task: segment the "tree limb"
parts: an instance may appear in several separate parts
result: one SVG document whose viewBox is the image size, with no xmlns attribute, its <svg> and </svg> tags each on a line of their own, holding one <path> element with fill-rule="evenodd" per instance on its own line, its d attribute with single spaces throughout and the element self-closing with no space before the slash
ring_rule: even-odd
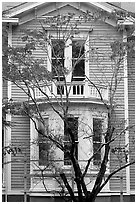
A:
<svg viewBox="0 0 137 204">
<path fill-rule="evenodd" d="M 70 185 L 67 180 L 66 175 L 64 173 L 60 173 L 60 175 L 69 193 L 71 197 L 74 202 L 77 202 L 76 198 L 73 191 L 72 190 L 71 186 Z"/>
<path fill-rule="evenodd" d="M 101 190 L 106 184 L 114 174 L 115 174 L 121 170 L 135 163 L 135 161 L 128 163 L 117 169 L 110 174 L 109 175 L 102 185 L 100 187 L 100 192 Z"/>
</svg>

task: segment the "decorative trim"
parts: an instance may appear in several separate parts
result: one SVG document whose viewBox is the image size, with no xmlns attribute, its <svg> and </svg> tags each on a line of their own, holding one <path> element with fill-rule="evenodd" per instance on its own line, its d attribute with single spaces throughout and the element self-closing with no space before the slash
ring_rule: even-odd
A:
<svg viewBox="0 0 137 204">
<path fill-rule="evenodd" d="M 12 25 L 10 22 L 9 26 L 8 37 L 8 45 L 11 46 L 12 46 Z M 11 99 L 12 96 L 11 91 L 11 81 L 8 81 L 8 99 Z"/>
<path fill-rule="evenodd" d="M 33 173 L 34 168 L 32 164 L 32 162 L 36 161 L 37 164 L 38 160 L 38 148 L 36 144 L 35 143 L 36 139 L 37 141 L 37 132 L 36 132 L 34 124 L 32 120 L 30 118 L 30 174 Z"/>
<path fill-rule="evenodd" d="M 129 125 L 129 118 L 128 111 L 129 113 L 128 108 L 128 74 L 127 59 L 127 52 L 126 55 L 124 57 L 124 97 L 125 113 L 125 130 Z M 127 193 L 130 193 L 130 166 L 126 167 L 126 185 Z M 125 148 L 126 146 L 128 153 L 129 151 L 129 130 L 126 130 L 125 133 Z M 127 42 L 127 34 L 125 30 L 123 32 L 123 42 Z M 129 157 L 128 155 L 128 159 L 129 161 Z"/>
<path fill-rule="evenodd" d="M 111 9 L 97 2 L 92 2 L 91 4 L 95 6 L 108 12 L 109 13 L 110 13 L 114 10 L 112 9 Z"/>
<path fill-rule="evenodd" d="M 8 164 L 5 164 L 5 173 L 4 171 L 5 175 L 5 193 L 7 196 L 8 191 L 11 190 L 11 161 L 10 163 L 11 159 L 11 154 L 7 154 L 5 160 L 5 162 L 8 162 Z M 7 146 L 11 144 L 11 127 L 6 127 L 5 132 L 5 145 Z M 8 45 L 12 46 L 12 25 L 10 22 L 9 26 L 8 39 Z M 11 99 L 11 83 L 12 82 L 8 81 L 8 99 Z M 6 113 L 6 121 L 11 121 L 11 118 L 10 109 L 7 115 Z"/>
<path fill-rule="evenodd" d="M 30 5 L 24 8 L 18 10 L 14 12 L 12 12 L 12 13 L 7 15 L 8 17 L 12 17 L 25 12 L 36 7 L 41 5 L 45 3 L 43 2 L 38 2 L 34 4 L 33 3 Z"/>
<path fill-rule="evenodd" d="M 86 54 L 85 61 L 85 74 L 89 79 L 89 45 L 90 41 L 89 38 L 90 32 L 87 36 L 87 38 L 85 44 L 85 49 L 86 53 L 85 56 Z"/>
<path fill-rule="evenodd" d="M 12 17 L 16 15 L 20 14 L 29 10 L 32 9 L 37 8 L 35 7 L 40 6 L 46 3 L 44 2 L 38 2 L 40 3 L 36 2 L 38 3 L 32 4 L 24 8 L 18 10 L 14 12 L 14 11 L 10 14 L 7 15 L 10 17 Z M 109 8 L 108 7 L 96 2 L 91 2 L 90 5 L 93 6 L 97 7 L 106 11 L 110 13 L 114 10 Z M 69 2 L 69 4 L 75 8 L 80 10 L 85 11 L 85 10 L 80 7 L 80 3 L 79 6 L 74 5 L 74 2 Z M 60 6 L 59 4 L 59 8 L 62 7 L 62 3 Z M 57 10 L 57 6 L 56 4 L 56 8 Z"/>
<path fill-rule="evenodd" d="M 52 71 L 51 60 L 51 52 L 52 54 L 51 49 L 51 39 L 50 42 L 47 42 L 47 68 L 50 73 Z M 49 39 L 49 33 L 47 30 L 47 35 Z"/>
<path fill-rule="evenodd" d="M 5 161 L 3 162 L 5 162 L 4 173 L 5 189 L 5 195 L 7 198 L 8 191 L 11 190 L 11 154 L 7 154 L 5 157 Z M 5 140 L 4 144 L 5 146 L 9 146 L 11 143 L 11 129 L 10 127 L 6 127 L 5 130 Z M 8 114 L 6 114 L 6 121 L 11 121 L 11 117 L 10 110 Z"/>
<path fill-rule="evenodd" d="M 17 18 L 4 18 L 6 17 L 2 18 L 2 23 L 7 23 L 18 24 L 19 23 L 19 19 Z"/>
<path fill-rule="evenodd" d="M 58 5 L 57 2 L 52 2 L 56 4 L 51 8 L 48 8 L 44 11 L 45 13 L 42 12 L 42 13 L 39 12 L 39 8 L 37 7 L 42 7 L 43 9 L 42 5 L 44 6 L 45 3 L 45 9 L 49 2 L 47 3 L 42 2 L 40 3 L 36 2 L 38 3 L 33 3 L 30 5 L 26 5 L 26 7 L 22 8 L 17 9 L 19 10 L 14 11 L 14 9 L 10 13 L 6 15 L 7 17 L 11 18 L 17 15 L 22 14 L 25 12 L 32 10 L 30 9 L 35 9 L 35 11 L 36 15 L 30 17 L 30 19 L 27 19 L 22 21 L 21 18 L 23 17 L 20 17 L 20 24 L 22 24 L 29 21 L 33 19 L 37 16 L 38 18 L 41 15 L 43 15 L 53 12 L 58 9 L 60 9 L 64 6 L 65 6 L 69 3 L 69 5 L 73 7 L 75 9 L 79 10 L 83 12 L 86 12 L 86 10 L 85 6 L 82 6 L 81 2 L 63 2 L 58 2 Z M 101 9 L 109 13 L 112 13 L 110 12 L 114 11 L 115 7 L 110 9 L 106 2 L 106 5 L 101 4 L 103 3 L 93 2 L 89 2 L 91 3 L 86 2 L 87 5 L 86 5 L 89 10 L 93 9 L 91 8 L 93 7 Z M 116 26 L 113 23 L 108 21 L 107 23 L 110 24 L 112 24 L 112 26 Z"/>
</svg>

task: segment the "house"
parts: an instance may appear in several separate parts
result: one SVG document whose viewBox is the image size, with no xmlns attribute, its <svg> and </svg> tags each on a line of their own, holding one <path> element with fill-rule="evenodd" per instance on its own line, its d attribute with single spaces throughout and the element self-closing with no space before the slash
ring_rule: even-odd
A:
<svg viewBox="0 0 137 204">
<path fill-rule="evenodd" d="M 123 39 L 125 41 L 127 34 L 125 31 L 118 32 L 118 27 L 127 27 L 134 25 L 134 19 L 131 15 L 130 17 L 117 19 L 115 17 L 103 19 L 97 21 L 91 20 L 87 22 L 81 22 L 78 34 L 75 33 L 73 40 L 69 38 L 66 42 L 66 48 L 55 59 L 50 45 L 45 53 L 42 49 L 35 50 L 33 54 L 38 61 L 46 56 L 45 66 L 47 70 L 53 73 L 55 79 L 47 85 L 35 88 L 33 93 L 37 101 L 39 101 L 44 120 L 49 129 L 53 130 L 55 135 L 64 135 L 64 125 L 60 117 L 56 113 L 50 103 L 54 104 L 54 108 L 59 111 L 62 107 L 58 101 L 59 95 L 64 103 L 65 98 L 65 88 L 62 75 L 57 73 L 52 67 L 50 62 L 57 64 L 62 58 L 65 67 L 72 68 L 72 58 L 74 64 L 78 57 L 78 51 L 80 54 L 80 61 L 75 67 L 73 74 L 73 82 L 72 79 L 72 70 L 66 74 L 66 87 L 69 88 L 71 83 L 70 93 L 69 120 L 72 125 L 72 130 L 75 129 L 75 133 L 77 144 L 76 156 L 82 169 L 87 160 L 94 152 L 102 140 L 103 131 L 107 128 L 107 120 L 108 122 L 107 110 L 102 101 L 96 87 L 100 90 L 104 102 L 108 104 L 109 98 L 109 91 L 108 86 L 112 71 L 110 64 L 110 57 L 111 49 L 110 44 L 116 40 Z M 34 123 L 30 118 L 25 115 L 12 115 L 10 112 L 5 115 L 7 121 L 11 121 L 12 126 L 4 128 L 3 134 L 4 136 L 4 146 L 12 145 L 22 150 L 16 154 L 6 154 L 4 158 L 3 173 L 3 199 L 10 201 L 22 201 L 27 199 L 31 202 L 52 201 L 62 201 L 60 194 L 60 186 L 49 169 L 45 170 L 45 179 L 47 191 L 44 187 L 40 169 L 46 165 L 46 161 L 47 155 L 43 155 L 42 151 L 46 148 L 42 143 L 33 142 L 40 136 L 35 129 Z M 41 26 L 38 20 L 46 20 L 46 17 L 50 18 L 60 14 L 74 13 L 76 17 L 85 14 L 89 11 L 89 15 L 95 14 L 98 10 L 109 15 L 115 11 L 122 12 L 122 9 L 109 3 L 83 2 L 28 2 L 16 6 L 3 12 L 3 25 L 7 25 L 8 33 L 7 37 L 9 45 L 14 47 L 22 44 L 21 38 L 25 29 L 35 29 L 40 30 Z M 127 58 L 125 58 L 121 69 L 121 76 L 117 86 L 116 97 L 115 120 L 119 124 L 126 120 L 126 126 L 132 126 L 135 122 L 135 87 L 134 82 L 135 70 L 134 57 L 129 57 L 127 53 Z M 119 201 L 119 197 L 122 183 L 122 191 L 125 201 L 134 201 L 135 191 L 135 166 L 132 165 L 122 170 L 122 181 L 119 174 L 114 175 L 104 187 L 97 197 L 96 201 Z M 22 90 L 10 81 L 3 81 L 3 98 L 7 98 L 15 102 L 22 102 L 29 99 Z M 122 145 L 127 147 L 128 156 L 130 160 L 134 159 L 135 154 L 134 139 L 134 129 L 128 129 L 120 138 Z M 98 170 L 98 164 L 101 160 L 103 150 L 101 150 L 92 161 L 90 169 L 86 178 L 88 189 L 93 186 Z M 57 150 L 56 153 L 56 167 L 61 168 L 73 177 L 73 172 L 67 155 Z M 52 45 L 56 54 L 59 46 L 63 50 L 64 45 L 61 40 L 57 43 L 55 34 L 55 30 L 47 25 L 47 30 L 53 37 Z M 117 157 L 111 152 L 109 158 L 109 164 L 105 176 L 107 177 L 115 168 L 117 164 Z M 83 139 L 89 136 L 91 129 L 93 133 L 101 136 L 97 140 L 93 137 L 89 140 Z M 44 92 L 48 95 L 50 102 L 45 102 Z M 113 147 L 118 147 L 119 143 L 116 139 Z M 72 178 L 71 183 L 75 191 L 75 183 Z M 68 140 L 63 141 L 66 148 Z M 83 57 L 84 52 L 88 53 Z M 91 82 L 91 81 L 97 86 L 95 87 Z M 41 129 L 41 122 L 39 126 Z"/>
</svg>

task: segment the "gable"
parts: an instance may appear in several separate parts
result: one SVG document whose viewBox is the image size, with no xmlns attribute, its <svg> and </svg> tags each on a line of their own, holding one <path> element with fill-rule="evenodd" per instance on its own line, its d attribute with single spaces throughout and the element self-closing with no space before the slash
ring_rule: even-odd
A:
<svg viewBox="0 0 137 204">
<path fill-rule="evenodd" d="M 69 13 L 73 13 L 77 16 L 78 16 L 84 13 L 84 11 L 83 11 L 72 6 L 72 5 L 67 4 L 63 6 L 58 9 L 55 10 L 50 12 L 46 13 L 47 14 L 42 16 L 55 16 L 60 14 L 65 15 L 67 15 Z"/>
<path fill-rule="evenodd" d="M 28 7 L 25 8 L 20 10 L 20 12 L 18 11 L 14 12 L 9 15 L 9 17 L 19 18 L 19 23 L 20 25 L 35 19 L 40 17 L 56 15 L 61 14 L 74 13 L 77 15 L 84 14 L 82 13 L 87 13 L 87 11 L 89 11 L 91 15 L 97 11 L 99 9 L 106 9 L 104 10 L 110 13 L 113 10 L 109 8 L 107 9 L 102 5 L 98 3 L 92 2 L 94 3 L 82 2 L 49 2 L 45 3 L 31 3 L 35 5 L 35 6 L 29 4 Z M 110 24 L 116 25 L 115 20 L 112 24 L 112 21 Z M 107 23 L 109 23 L 108 21 Z"/>
<path fill-rule="evenodd" d="M 2 16 L 3 16 L 2 21 L 6 23 L 9 22 L 16 24 L 16 23 L 20 24 L 20 25 L 42 16 L 49 15 L 53 14 L 54 15 L 57 13 L 68 11 L 75 12 L 75 14 L 81 13 L 85 13 L 88 11 L 92 13 L 92 12 L 96 12 L 98 10 L 111 14 L 116 11 L 121 12 L 123 12 L 123 9 L 116 6 L 115 5 L 108 2 L 25 2 L 15 7 L 11 7 L 10 9 L 3 11 Z M 122 21 L 117 20 L 113 18 L 113 19 L 108 18 L 105 22 L 115 27 L 120 23 L 122 25 L 133 25 L 134 23 L 134 18 L 131 16 L 127 18 L 127 16 L 122 18 Z"/>
</svg>

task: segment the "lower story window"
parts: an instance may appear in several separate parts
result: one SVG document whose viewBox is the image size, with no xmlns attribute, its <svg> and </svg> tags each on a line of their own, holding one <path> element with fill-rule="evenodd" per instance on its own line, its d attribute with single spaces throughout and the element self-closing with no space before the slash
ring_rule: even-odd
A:
<svg viewBox="0 0 137 204">
<path fill-rule="evenodd" d="M 38 137 L 39 151 L 39 165 L 42 166 L 48 165 L 50 156 L 51 147 L 51 143 L 49 139 L 48 138 L 48 118 L 44 119 L 44 122 L 38 121 L 38 128 L 41 133 L 38 133 Z"/>
<path fill-rule="evenodd" d="M 74 155 L 77 160 L 78 158 L 78 118 L 76 117 L 70 117 L 66 119 L 68 120 L 66 121 L 68 122 L 64 123 L 64 145 L 65 149 L 64 156 L 64 165 L 71 165 L 71 160 L 70 162 L 69 154 L 71 150 L 72 146 L 72 142 L 71 137 L 68 130 L 69 127 L 71 131 L 75 141 L 74 150 Z"/>
<path fill-rule="evenodd" d="M 100 165 L 101 161 L 101 149 L 99 149 L 102 143 L 102 119 L 97 118 L 93 118 L 93 154 L 95 154 L 93 160 L 93 164 L 96 165 Z"/>
</svg>

